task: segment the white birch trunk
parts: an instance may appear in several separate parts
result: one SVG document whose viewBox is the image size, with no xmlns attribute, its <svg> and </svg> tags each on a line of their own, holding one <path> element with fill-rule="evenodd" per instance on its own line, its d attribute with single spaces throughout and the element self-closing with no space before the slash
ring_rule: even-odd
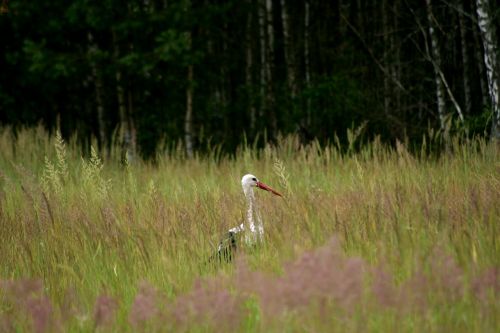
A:
<svg viewBox="0 0 500 333">
<path fill-rule="evenodd" d="M 441 130 L 445 130 L 445 123 L 446 119 L 445 112 L 445 107 L 446 107 L 444 95 L 444 86 L 439 74 L 439 69 L 441 62 L 441 54 L 440 52 L 438 38 L 435 31 L 432 10 L 432 0 L 426 0 L 429 34 L 431 41 L 431 54 L 434 70 L 434 78 L 436 86 L 436 93 L 438 112 Z"/>
<path fill-rule="evenodd" d="M 259 30 L 260 57 L 260 99 L 261 103 L 259 111 L 259 116 L 262 117 L 266 108 L 266 102 L 267 70 L 267 59 L 266 55 L 267 51 L 266 34 L 265 20 L 266 16 L 264 0 L 259 0 L 258 3 Z"/>
<path fill-rule="evenodd" d="M 486 71 L 484 63 L 484 58 L 482 50 L 482 43 L 480 35 L 479 28 L 475 23 L 472 27 L 472 30 L 474 42 L 474 61 L 477 65 L 478 75 L 479 73 L 479 79 L 481 91 L 481 97 L 482 107 L 484 108 L 488 107 L 490 103 L 489 100 L 489 92 L 487 80 L 486 75 Z M 477 21 L 477 14 L 473 14 L 474 17 Z"/>
<path fill-rule="evenodd" d="M 118 69 L 115 73 L 117 98 L 119 115 L 119 133 L 121 148 L 121 159 L 129 161 L 133 160 L 135 156 L 135 152 L 132 145 L 133 139 L 133 135 L 130 124 L 131 124 L 127 110 L 125 99 L 125 93 L 122 82 L 122 72 Z M 119 57 L 120 52 L 118 44 L 115 31 L 113 31 L 112 34 L 114 50 L 114 56 L 115 62 Z"/>
<path fill-rule="evenodd" d="M 463 13 L 463 6 L 460 1 L 458 5 L 459 13 L 458 12 L 459 20 L 459 24 L 461 40 L 461 47 L 463 70 L 463 78 L 464 96 L 465 110 L 466 114 L 471 114 L 472 107 L 471 88 L 470 86 L 469 71 L 470 62 L 467 47 L 467 30 L 465 17 Z"/>
<path fill-rule="evenodd" d="M 135 156 L 135 155 L 137 151 L 137 135 L 134 118 L 133 96 L 132 91 L 133 90 L 129 89 L 128 94 L 128 98 L 127 119 L 128 128 L 130 135 L 130 148 L 133 155 Z"/>
<path fill-rule="evenodd" d="M 186 154 L 188 158 L 193 158 L 193 136 L 192 132 L 193 102 L 193 65 L 189 65 L 187 75 L 186 100 L 186 110 L 184 127 L 185 135 Z"/>
<path fill-rule="evenodd" d="M 491 107 L 492 111 L 492 124 L 491 135 L 492 139 L 500 140 L 500 107 L 499 102 L 498 69 L 498 62 L 497 58 L 498 46 L 498 42 L 495 35 L 495 27 L 492 20 L 490 7 L 487 0 L 476 0 L 478 21 L 478 25 L 480 30 L 484 49 L 484 61 L 486 69 Z"/>
<path fill-rule="evenodd" d="M 90 64 L 92 76 L 94 82 L 95 90 L 95 94 L 97 114 L 97 118 L 99 137 L 99 142 L 102 149 L 106 147 L 106 133 L 104 117 L 103 94 L 103 86 L 101 73 L 98 69 L 96 62 L 92 58 L 97 52 L 98 48 L 94 41 L 92 34 L 88 31 L 87 38 L 88 36 L 89 46 L 88 52 L 90 59 Z"/>
<path fill-rule="evenodd" d="M 272 135 L 276 134 L 277 128 L 277 123 L 276 114 L 274 108 L 275 99 L 274 98 L 273 76 L 274 70 L 274 38 L 273 15 L 273 9 L 272 0 L 266 0 L 266 11 L 267 33 L 267 62 L 266 71 L 267 81 L 266 98 L 267 102 L 266 103 Z"/>
<path fill-rule="evenodd" d="M 286 66 L 287 72 L 287 79 L 288 87 L 290 91 L 290 96 L 295 99 L 297 92 L 295 72 L 295 59 L 292 46 L 292 40 L 290 30 L 290 24 L 286 0 L 281 0 L 281 14 L 283 30 L 284 52 Z"/>
<path fill-rule="evenodd" d="M 383 56 L 383 60 L 385 63 L 385 69 L 390 67 L 389 52 L 390 49 L 389 44 L 389 38 L 388 17 L 387 0 L 382 0 L 382 11 L 381 15 L 382 15 L 383 40 L 383 44 L 384 51 Z M 390 115 L 391 102 L 391 98 L 392 94 L 391 87 L 389 83 L 389 78 L 388 74 L 383 76 L 384 94 L 384 111 L 386 116 Z M 389 71 L 391 72 L 390 68 Z"/>
<path fill-rule="evenodd" d="M 252 40 L 252 34 L 251 36 L 252 28 L 252 12 L 248 11 L 247 15 L 246 30 L 245 43 L 246 41 L 246 60 L 245 79 L 247 88 L 248 96 L 248 102 L 250 121 L 250 131 L 252 134 L 255 132 L 256 118 L 256 111 L 254 102 L 253 97 L 253 90 L 252 92 L 253 84 L 253 63 Z M 249 7 L 251 4 L 251 0 L 248 0 Z"/>
<path fill-rule="evenodd" d="M 396 39 L 400 35 L 396 33 L 392 33 L 390 38 L 391 44 L 391 49 L 394 50 L 394 55 L 392 63 L 392 72 L 393 82 L 402 82 L 401 59 L 401 54 L 400 49 L 401 41 Z M 401 110 L 401 91 L 402 91 L 400 87 L 394 87 L 395 99 L 395 107 L 397 111 Z M 394 31 L 398 32 L 400 28 L 399 25 L 399 19 L 398 15 L 392 15 L 394 22 Z M 400 2 L 399 0 L 395 0 L 394 3 L 394 13 L 399 13 L 401 9 Z"/>
<path fill-rule="evenodd" d="M 309 32 L 310 26 L 310 5 L 309 0 L 305 0 L 304 23 L 304 56 L 305 78 L 305 88 L 306 90 L 310 88 L 311 81 L 310 72 L 310 59 L 309 40 L 310 30 Z M 306 113 L 307 117 L 306 121 L 306 125 L 309 126 L 311 125 L 311 101 L 309 97 L 306 97 Z"/>
</svg>

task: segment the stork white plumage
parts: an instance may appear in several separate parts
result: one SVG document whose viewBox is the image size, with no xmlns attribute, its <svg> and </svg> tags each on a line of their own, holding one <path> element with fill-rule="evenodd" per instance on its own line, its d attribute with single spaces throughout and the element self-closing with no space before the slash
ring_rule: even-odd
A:
<svg viewBox="0 0 500 333">
<path fill-rule="evenodd" d="M 247 203 L 247 211 L 245 221 L 236 227 L 229 229 L 228 233 L 224 239 L 219 244 L 217 254 L 219 258 L 228 261 L 232 260 L 232 254 L 237 246 L 237 235 L 243 233 L 245 242 L 246 244 L 251 245 L 263 240 L 264 228 L 261 216 L 258 209 L 256 199 L 255 200 L 254 188 L 258 188 L 273 193 L 273 194 L 281 197 L 281 194 L 267 185 L 261 182 L 252 174 L 247 174 L 242 177 L 241 183 Z"/>
</svg>

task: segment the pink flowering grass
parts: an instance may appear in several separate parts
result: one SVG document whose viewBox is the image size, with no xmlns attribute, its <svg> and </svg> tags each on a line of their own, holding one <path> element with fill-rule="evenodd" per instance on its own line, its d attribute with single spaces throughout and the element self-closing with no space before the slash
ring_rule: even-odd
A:
<svg viewBox="0 0 500 333">
<path fill-rule="evenodd" d="M 155 165 L 137 160 L 123 166 L 117 148 L 109 156 L 94 150 L 89 157 L 71 142 L 64 147 L 45 132 L 19 129 L 15 139 L 6 128 L 0 130 L 0 332 L 92 332 L 174 332 L 181 331 L 296 332 L 495 332 L 499 326 L 500 212 L 499 147 L 480 139 L 454 139 L 445 155 L 435 156 L 398 142 L 395 149 L 376 139 L 346 153 L 334 145 L 301 145 L 296 138 L 278 138 L 275 144 L 261 148 L 239 147 L 231 157 L 222 156 L 215 150 L 188 160 L 174 146 L 158 154 Z M 281 199 L 261 190 L 255 194 L 265 228 L 264 243 L 256 247 L 241 246 L 230 264 L 208 262 L 223 234 L 246 218 L 245 200 L 240 185 L 241 176 L 250 171 L 285 195 Z"/>
<path fill-rule="evenodd" d="M 416 316 L 422 320 L 436 308 L 463 302 L 470 296 L 473 301 L 484 305 L 483 314 L 492 316 L 491 308 L 500 294 L 499 270 L 493 268 L 478 272 L 469 279 L 464 278 L 462 270 L 453 258 L 440 249 L 434 252 L 427 269 L 420 269 L 400 282 L 382 265 L 373 265 L 360 258 L 347 256 L 342 249 L 339 239 L 334 237 L 321 247 L 303 254 L 293 261 L 285 264 L 280 275 L 251 269 L 243 256 L 239 257 L 232 276 L 221 272 L 212 277 L 196 280 L 192 289 L 169 300 L 162 291 L 146 282 L 141 282 L 129 309 L 127 325 L 135 331 L 191 330 L 195 329 L 231 332 L 238 331 L 247 325 L 250 316 L 262 316 L 261 324 L 278 330 L 280 322 L 306 323 L 312 317 L 325 324 L 340 321 L 344 328 L 350 327 L 348 318 L 360 318 L 371 315 L 382 315 L 388 311 L 398 315 L 399 320 Z M 65 309 L 56 310 L 45 294 L 40 280 L 2 280 L 0 285 L 4 299 L 12 308 L 0 316 L 0 324 L 3 331 L 11 331 L 22 326 L 36 332 L 50 332 L 62 329 L 58 314 Z M 92 312 L 93 328 L 103 331 L 117 327 L 115 322 L 121 301 L 102 293 L 95 300 Z M 68 310 L 66 316 L 79 317 L 80 312 Z M 251 311 L 248 305 L 256 300 L 259 307 Z M 29 318 L 29 325 L 24 324 L 21 318 Z M 73 318 L 66 318 L 64 322 L 70 322 Z"/>
<path fill-rule="evenodd" d="M 7 302 L 12 307 L 10 313 L 3 315 L 2 326 L 15 328 L 17 326 L 26 328 L 29 327 L 33 332 L 40 333 L 53 331 L 57 329 L 59 323 L 54 314 L 54 309 L 52 303 L 48 297 L 44 295 L 42 281 L 27 279 L 23 280 L 12 281 L 0 280 L 0 288 L 4 294 Z"/>
<path fill-rule="evenodd" d="M 111 326 L 114 320 L 116 311 L 118 306 L 118 302 L 114 298 L 104 294 L 98 296 L 95 302 L 94 306 L 93 315 L 94 327 L 96 328 L 108 326 Z"/>
</svg>

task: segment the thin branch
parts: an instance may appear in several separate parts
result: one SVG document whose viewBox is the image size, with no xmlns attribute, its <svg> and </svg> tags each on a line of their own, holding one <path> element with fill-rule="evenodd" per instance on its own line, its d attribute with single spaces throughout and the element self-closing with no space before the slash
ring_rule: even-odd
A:
<svg viewBox="0 0 500 333">
<path fill-rule="evenodd" d="M 372 59 L 379 68 L 383 73 L 384 75 L 388 77 L 403 91 L 407 93 L 409 93 L 408 91 L 403 85 L 400 81 L 393 77 L 380 61 L 376 58 L 373 52 L 369 46 L 367 45 L 365 41 L 360 34 L 356 29 L 343 14 L 340 14 L 340 16 L 358 38 L 361 42 L 369 54 Z"/>
<path fill-rule="evenodd" d="M 455 108 L 461 121 L 464 122 L 464 118 L 463 113 L 460 106 L 456 100 L 440 67 L 436 62 L 434 58 L 431 56 L 428 45 L 427 36 L 425 30 L 420 21 L 412 9 L 408 6 L 413 15 L 418 26 L 424 38 L 425 44 L 425 54 L 421 49 L 417 42 L 415 40 L 411 39 L 414 44 L 416 48 L 424 57 L 427 60 L 431 63 L 438 74 L 446 89 L 448 95 L 454 105 Z"/>
<path fill-rule="evenodd" d="M 457 12 L 463 15 L 468 18 L 475 24 L 477 24 L 477 21 L 475 17 L 467 12 L 461 8 L 445 0 L 439 0 Z"/>
</svg>

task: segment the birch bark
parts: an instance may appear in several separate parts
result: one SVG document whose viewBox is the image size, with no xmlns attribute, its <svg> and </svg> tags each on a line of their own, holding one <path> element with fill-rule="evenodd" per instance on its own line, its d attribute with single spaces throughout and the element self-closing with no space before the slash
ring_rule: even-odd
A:
<svg viewBox="0 0 500 333">
<path fill-rule="evenodd" d="M 193 148 L 193 79 L 194 73 L 193 64 L 189 63 L 187 68 L 186 97 L 186 110 L 184 122 L 184 135 L 186 154 L 187 158 L 191 159 L 194 155 Z M 191 31 L 187 31 L 186 34 L 188 53 L 190 54 L 192 50 L 192 35 Z M 186 0 L 185 5 L 186 5 L 185 9 L 186 11 L 190 10 L 191 4 L 191 0 Z"/>
<path fill-rule="evenodd" d="M 186 110 L 184 127 L 185 135 L 186 154 L 188 158 L 192 158 L 194 154 L 193 153 L 193 136 L 192 132 L 193 112 L 193 64 L 188 66 L 187 76 L 186 99 Z"/>
<path fill-rule="evenodd" d="M 281 0 L 281 12 L 283 33 L 284 49 L 284 53 L 287 72 L 287 79 L 288 87 L 290 91 L 290 96 L 295 99 L 297 92 L 296 80 L 295 75 L 295 61 L 294 52 L 292 46 L 292 41 L 290 29 L 290 20 L 288 12 L 287 3 L 285 0 Z"/>
<path fill-rule="evenodd" d="M 468 52 L 467 47 L 467 30 L 465 17 L 463 13 L 463 6 L 460 1 L 458 5 L 459 13 L 458 11 L 459 21 L 459 25 L 461 41 L 461 47 L 463 70 L 463 80 L 464 96 L 465 110 L 466 114 L 470 114 L 472 109 L 470 80 L 469 77 L 469 68 L 470 64 Z"/>
<path fill-rule="evenodd" d="M 382 0 L 381 9 L 382 22 L 383 34 L 383 45 L 384 49 L 383 54 L 383 60 L 385 64 L 385 68 L 389 68 L 390 64 L 389 55 L 390 50 L 389 35 L 388 15 L 387 10 L 388 12 L 387 0 Z M 384 111 L 386 116 L 389 116 L 391 108 L 391 101 L 392 93 L 390 84 L 390 80 L 388 75 L 383 75 L 384 97 Z M 392 72 L 390 69 L 387 71 Z"/>
<path fill-rule="evenodd" d="M 483 43 L 484 53 L 484 62 L 486 70 L 489 94 L 492 112 L 492 118 L 491 139 L 500 140 L 500 107 L 499 102 L 498 69 L 498 62 L 497 58 L 498 46 L 498 42 L 496 38 L 495 27 L 492 20 L 490 7 L 487 0 L 476 0 L 478 21 L 478 25 L 480 30 Z"/>
<path fill-rule="evenodd" d="M 310 5 L 309 0 L 305 0 L 304 23 L 304 50 L 305 84 L 305 88 L 307 91 L 310 87 L 311 82 L 310 67 L 310 52 L 309 48 L 310 24 Z M 306 125 L 309 127 L 311 124 L 312 119 L 311 118 L 311 101 L 308 93 L 306 99 Z"/>
<path fill-rule="evenodd" d="M 267 78 L 266 101 L 267 111 L 269 116 L 269 120 L 272 135 L 276 134 L 277 130 L 277 124 L 276 113 L 274 109 L 275 98 L 274 95 L 273 77 L 274 71 L 274 38 L 273 15 L 273 5 L 272 0 L 266 0 L 266 11 L 267 33 L 267 61 L 266 65 Z"/>
<path fill-rule="evenodd" d="M 266 74 L 267 62 L 266 52 L 267 54 L 266 34 L 265 19 L 266 17 L 264 0 L 259 0 L 258 3 L 259 32 L 260 59 L 260 102 L 259 116 L 262 117 L 266 108 L 266 96 L 267 76 Z"/>
<path fill-rule="evenodd" d="M 95 56 L 98 51 L 98 47 L 94 41 L 93 34 L 89 31 L 87 35 L 88 41 L 89 42 L 88 53 L 90 59 L 89 62 L 94 83 L 95 91 L 95 95 L 97 114 L 98 131 L 100 148 L 102 149 L 107 146 L 106 137 L 106 131 L 104 117 L 103 94 L 103 85 L 101 72 L 99 70 L 96 61 L 93 57 Z"/>
<path fill-rule="evenodd" d="M 247 90 L 248 102 L 250 121 L 250 131 L 252 134 L 255 132 L 256 116 L 256 111 L 254 102 L 253 97 L 253 70 L 254 68 L 253 63 L 252 40 L 252 11 L 249 10 L 247 14 L 247 18 L 245 35 L 246 51 L 246 59 L 245 78 Z M 248 5 L 250 9 L 252 1 L 248 0 Z"/>
<path fill-rule="evenodd" d="M 441 63 L 441 55 L 439 47 L 439 43 L 438 38 L 435 31 L 434 21 L 432 11 L 432 0 L 426 0 L 426 5 L 428 22 L 428 26 L 429 34 L 431 41 L 431 51 L 433 60 L 434 74 L 434 79 L 436 86 L 436 93 L 438 112 L 439 119 L 441 131 L 445 129 L 445 123 L 446 119 L 445 114 L 445 108 L 446 106 L 444 96 L 444 86 L 439 74 L 439 67 Z"/>
<path fill-rule="evenodd" d="M 479 79 L 481 91 L 481 97 L 482 107 L 485 108 L 489 106 L 489 92 L 487 80 L 486 75 L 486 71 L 484 63 L 484 58 L 482 50 L 482 43 L 478 25 L 474 24 L 472 28 L 473 37 L 474 41 L 474 61 L 477 65 L 478 75 L 479 73 Z M 473 13 L 473 17 L 477 20 L 477 14 Z"/>
<path fill-rule="evenodd" d="M 130 116 L 129 112 L 127 112 L 127 108 L 125 100 L 125 92 L 122 81 L 122 73 L 120 69 L 117 69 L 115 73 L 116 88 L 119 116 L 119 132 L 121 148 L 121 157 L 122 161 L 132 161 L 135 157 L 135 150 L 133 144 L 135 141 L 133 129 L 133 121 Z M 114 58 L 116 62 L 120 55 L 120 50 L 115 31 L 112 31 L 112 36 L 114 52 Z"/>
</svg>

